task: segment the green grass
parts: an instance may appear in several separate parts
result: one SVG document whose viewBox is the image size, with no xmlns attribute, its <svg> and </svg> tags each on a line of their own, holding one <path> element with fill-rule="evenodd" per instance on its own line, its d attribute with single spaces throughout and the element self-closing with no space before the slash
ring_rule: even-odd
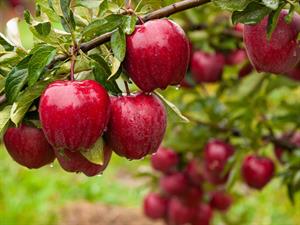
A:
<svg viewBox="0 0 300 225">
<path fill-rule="evenodd" d="M 135 174 L 139 166 L 143 166 L 148 161 L 139 162 L 122 159 L 115 156 L 104 175 L 88 178 L 81 174 L 73 174 L 67 173 L 61 170 L 56 161 L 53 165 L 53 167 L 47 166 L 39 170 L 29 170 L 18 165 L 11 159 L 6 151 L 0 147 L 0 225 L 52 225 L 56 223 L 58 210 L 68 202 L 82 200 L 134 207 L 139 207 L 142 200 L 143 196 L 148 190 L 144 187 L 137 187 L 128 183 L 124 177 L 128 174 Z M 280 184 L 275 180 L 261 192 L 245 190 L 242 186 L 236 186 L 237 191 L 242 192 L 246 197 L 236 202 L 234 207 L 226 214 L 226 219 L 230 225 L 300 225 L 300 195 L 297 196 L 297 202 L 295 206 L 291 205 L 288 200 L 284 189 L 280 188 Z M 220 222 L 222 215 L 218 214 L 215 220 L 215 225 L 225 224 Z"/>
</svg>

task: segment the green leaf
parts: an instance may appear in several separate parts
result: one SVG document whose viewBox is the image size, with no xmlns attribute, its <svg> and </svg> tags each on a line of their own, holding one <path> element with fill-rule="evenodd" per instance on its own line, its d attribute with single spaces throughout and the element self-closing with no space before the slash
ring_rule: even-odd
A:
<svg viewBox="0 0 300 225">
<path fill-rule="evenodd" d="M 71 0 L 60 0 L 60 4 L 63 15 L 63 19 L 62 17 L 61 22 L 64 28 L 67 32 L 70 32 L 75 29 L 75 25 L 76 27 L 74 16 L 72 11 L 70 7 Z"/>
<path fill-rule="evenodd" d="M 232 20 L 233 24 L 241 23 L 248 24 L 255 24 L 259 22 L 272 11 L 271 9 L 265 6 L 258 3 L 252 2 L 254 3 L 249 4 L 245 10 L 240 12 L 239 11 L 235 11 L 232 16 Z"/>
<path fill-rule="evenodd" d="M 118 73 L 120 70 L 121 63 L 115 56 L 112 61 L 112 67 L 110 77 L 109 75 L 108 80 L 113 80 L 117 79 L 117 78 L 120 74 Z"/>
<path fill-rule="evenodd" d="M 157 96 L 174 112 L 180 119 L 181 121 L 186 123 L 190 122 L 188 118 L 184 116 L 176 106 L 165 98 L 160 93 L 156 91 L 154 91 Z"/>
<path fill-rule="evenodd" d="M 96 20 L 91 23 L 83 30 L 82 34 L 85 40 L 89 40 L 95 37 L 105 33 L 110 32 L 116 29 L 122 24 L 123 20 L 123 16 L 121 15 L 115 15 L 113 14 L 108 16 L 103 19 Z"/>
<path fill-rule="evenodd" d="M 268 20 L 267 31 L 267 36 L 270 41 L 272 34 L 276 28 L 280 14 L 281 11 L 284 6 L 283 4 L 282 6 L 277 9 L 276 11 L 272 11 L 269 16 Z"/>
<path fill-rule="evenodd" d="M 135 29 L 136 24 L 138 20 L 137 16 L 124 16 L 123 20 L 122 29 L 125 34 L 129 35 L 133 33 Z"/>
<path fill-rule="evenodd" d="M 114 54 L 115 57 L 121 62 L 124 60 L 126 52 L 126 36 L 124 32 L 120 29 L 117 29 L 112 35 L 111 40 L 111 44 L 112 50 Z"/>
<path fill-rule="evenodd" d="M 0 66 L 8 65 L 9 66 L 15 66 L 21 59 L 19 55 L 15 52 L 7 52 L 7 53 L 1 56 L 0 59 Z"/>
<path fill-rule="evenodd" d="M 108 0 L 103 0 L 99 6 L 99 11 L 98 16 L 100 17 L 104 16 L 107 11 L 109 7 L 108 6 Z"/>
<path fill-rule="evenodd" d="M 10 119 L 10 113 L 12 106 L 10 105 L 6 106 L 0 111 L 0 132 L 1 134 L 3 130 L 9 121 Z"/>
<path fill-rule="evenodd" d="M 249 3 L 253 2 L 253 0 L 212 0 L 213 3 L 224 10 L 236 11 L 240 11 L 246 8 Z"/>
<path fill-rule="evenodd" d="M 34 26 L 35 30 L 42 36 L 46 36 L 50 33 L 51 29 L 51 23 L 49 22 L 42 22 L 40 23 L 39 23 L 35 25 Z"/>
<path fill-rule="evenodd" d="M 92 148 L 87 151 L 81 151 L 81 154 L 87 159 L 91 162 L 98 165 L 102 165 L 103 163 L 104 142 L 102 137 L 100 137 L 97 141 Z"/>
<path fill-rule="evenodd" d="M 10 114 L 10 118 L 17 127 L 22 120 L 26 113 L 30 108 L 30 107 L 35 99 L 39 98 L 42 93 L 46 87 L 51 81 L 49 80 L 47 81 L 42 81 L 31 87 L 29 87 L 18 97 L 16 102 L 13 104 L 12 109 Z"/>
<path fill-rule="evenodd" d="M 262 0 L 263 4 L 273 10 L 276 10 L 279 6 L 279 0 Z"/>
<path fill-rule="evenodd" d="M 28 56 L 25 58 L 13 68 L 9 74 L 8 74 L 5 85 L 5 92 L 9 103 L 13 103 L 17 97 L 18 97 L 19 93 L 26 83 L 27 81 L 28 75 L 28 71 L 27 69 L 29 61 L 31 57 L 32 56 Z"/>
<path fill-rule="evenodd" d="M 54 47 L 50 46 L 43 46 L 36 50 L 31 58 L 28 67 L 28 82 L 29 86 L 32 86 L 37 82 L 45 68 L 52 60 L 55 56 L 56 54 L 56 50 Z"/>
<path fill-rule="evenodd" d="M 0 35 L 0 45 L 4 47 L 3 48 L 7 51 L 13 51 L 14 47 L 14 46 L 1 32 Z"/>
<path fill-rule="evenodd" d="M 96 8 L 100 6 L 101 1 L 97 0 L 76 0 L 75 4 L 77 5 L 75 6 L 82 6 L 87 8 L 92 9 Z"/>
<path fill-rule="evenodd" d="M 115 95 L 121 93 L 122 93 L 115 80 L 108 80 L 108 78 L 111 72 L 110 73 L 110 69 L 106 62 L 102 57 L 97 54 L 93 54 L 93 55 L 88 56 L 93 59 L 92 67 L 93 69 L 93 73 L 96 81 L 97 81 L 102 84 L 105 88 L 113 94 Z"/>
</svg>

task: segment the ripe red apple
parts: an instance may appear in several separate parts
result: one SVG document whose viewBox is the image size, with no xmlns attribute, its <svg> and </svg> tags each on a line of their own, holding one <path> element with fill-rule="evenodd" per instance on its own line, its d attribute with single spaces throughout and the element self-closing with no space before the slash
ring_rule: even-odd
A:
<svg viewBox="0 0 300 225">
<path fill-rule="evenodd" d="M 168 212 L 168 217 L 170 224 L 175 225 L 183 225 L 189 223 L 193 218 L 195 214 L 193 207 L 190 207 L 180 200 L 181 199 L 175 198 L 173 198 L 170 200 Z"/>
<path fill-rule="evenodd" d="M 253 67 L 249 61 L 248 63 L 246 63 L 240 70 L 238 75 L 240 79 L 241 78 L 242 78 L 248 75 L 253 71 Z"/>
<path fill-rule="evenodd" d="M 21 5 L 21 1 L 19 0 L 9 0 L 10 5 L 14 8 L 20 5 Z"/>
<path fill-rule="evenodd" d="M 205 53 L 201 51 L 197 51 L 192 54 L 194 55 L 193 56 L 191 62 L 191 69 L 194 80 L 198 83 L 205 82 L 215 82 L 220 81 L 225 63 L 225 59 L 223 55 L 224 54 L 217 53 L 213 54 L 207 53 Z"/>
<path fill-rule="evenodd" d="M 151 158 L 151 163 L 153 168 L 164 173 L 166 173 L 170 172 L 175 169 L 179 161 L 179 157 L 175 151 L 169 148 L 160 147 L 157 152 L 152 155 Z"/>
<path fill-rule="evenodd" d="M 69 150 L 65 149 L 66 150 L 59 150 L 55 149 L 55 153 L 60 165 L 65 171 L 70 172 L 74 172 L 78 173 L 81 172 L 85 174 L 87 176 L 94 176 L 103 172 L 106 168 L 110 160 L 112 152 L 110 148 L 106 145 L 104 145 L 103 152 L 102 151 L 103 157 L 103 163 L 101 164 L 96 164 L 90 161 L 86 158 L 85 158 L 81 152 L 73 152 Z"/>
<path fill-rule="evenodd" d="M 243 49 L 238 49 L 230 53 L 226 56 L 226 64 L 229 65 L 237 65 L 246 61 L 247 59 L 247 55 L 245 50 Z"/>
<path fill-rule="evenodd" d="M 248 155 L 244 160 L 242 167 L 242 175 L 244 180 L 248 185 L 249 186 L 256 189 L 262 189 L 272 178 L 274 174 L 274 164 L 271 159 L 265 157 L 261 157 L 253 155 Z"/>
<path fill-rule="evenodd" d="M 199 187 L 204 181 L 204 169 L 202 165 L 198 161 L 194 159 L 189 162 L 185 169 L 185 172 L 190 180 L 190 182 L 194 184 L 194 185 Z"/>
<path fill-rule="evenodd" d="M 238 32 L 243 33 L 244 29 L 244 24 L 240 23 L 239 23 L 234 26 L 234 30 Z"/>
<path fill-rule="evenodd" d="M 146 216 L 152 219 L 158 219 L 165 218 L 167 215 L 168 203 L 168 199 L 158 194 L 154 193 L 151 193 L 147 195 L 144 200 L 144 212 Z"/>
<path fill-rule="evenodd" d="M 192 225 L 210 225 L 213 217 L 213 212 L 210 206 L 206 204 L 202 203 L 200 203 L 196 209 L 195 214 L 195 216 L 192 222 Z"/>
<path fill-rule="evenodd" d="M 127 37 L 127 49 L 124 66 L 129 75 L 136 85 L 142 90 L 146 92 L 150 92 L 158 88 L 164 89 L 169 85 L 179 85 L 183 79 L 188 66 L 190 53 L 189 46 L 189 42 L 182 28 L 170 20 L 166 19 L 158 19 L 156 20 L 152 20 L 142 25 L 138 26 L 133 34 Z"/>
<path fill-rule="evenodd" d="M 37 128 L 28 126 L 23 124 L 18 128 L 8 128 L 4 136 L 4 143 L 8 152 L 13 159 L 18 163 L 30 169 L 36 169 L 46 165 L 54 161 L 55 157 L 54 151 L 51 146 L 47 141 L 42 130 Z"/>
<path fill-rule="evenodd" d="M 287 73 L 286 75 L 290 78 L 296 81 L 300 81 L 300 67 L 298 64 L 297 66 Z"/>
<path fill-rule="evenodd" d="M 222 173 L 227 162 L 230 157 L 234 154 L 234 147 L 220 140 L 210 140 L 206 145 L 204 149 L 204 161 L 206 169 L 210 172 L 216 174 L 220 174 Z"/>
<path fill-rule="evenodd" d="M 296 66 L 300 59 L 300 52 L 299 43 L 297 39 L 298 35 L 300 26 L 300 19 L 299 14 L 295 13 L 291 23 L 289 24 L 285 21 L 285 17 L 288 12 L 284 10 L 280 13 L 277 26 L 274 31 L 270 40 L 268 40 L 267 35 L 267 29 L 268 17 L 264 18 L 261 22 L 255 25 L 245 25 L 244 32 L 244 41 L 249 58 L 255 68 L 259 72 L 268 72 L 278 74 L 283 74 L 289 71 Z"/>
<path fill-rule="evenodd" d="M 189 186 L 188 180 L 184 173 L 178 172 L 176 173 L 162 177 L 160 181 L 160 186 L 161 188 L 166 194 L 171 195 L 180 195 L 186 192 Z"/>
<path fill-rule="evenodd" d="M 147 155 L 156 152 L 162 141 L 166 129 L 167 117 L 165 108 L 161 101 L 155 95 L 151 94 L 148 95 L 143 93 L 128 96 L 112 97 L 111 100 L 111 115 L 106 135 L 109 145 L 118 155 L 123 156 L 129 159 L 139 159 Z"/>
<path fill-rule="evenodd" d="M 211 192 L 210 206 L 215 209 L 222 211 L 227 211 L 230 207 L 232 203 L 232 199 L 231 196 L 223 191 L 217 191 L 212 193 Z"/>
<path fill-rule="evenodd" d="M 187 190 L 181 198 L 183 202 L 185 202 L 187 205 L 192 206 L 198 205 L 198 204 L 202 199 L 203 195 L 203 191 L 201 187 L 196 187 L 192 185 L 190 185 Z"/>
<path fill-rule="evenodd" d="M 39 109 L 40 118 L 43 130 L 50 144 L 58 149 L 67 149 L 71 151 L 76 151 L 85 150 L 91 148 L 102 134 L 108 122 L 110 107 L 110 100 L 107 92 L 100 84 L 92 80 L 86 80 L 84 81 L 57 81 L 49 85 L 41 97 Z"/>
</svg>

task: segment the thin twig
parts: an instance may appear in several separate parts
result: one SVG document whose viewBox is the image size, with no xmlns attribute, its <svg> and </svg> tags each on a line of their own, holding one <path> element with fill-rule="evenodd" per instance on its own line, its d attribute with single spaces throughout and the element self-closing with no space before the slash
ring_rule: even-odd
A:
<svg viewBox="0 0 300 225">
<path fill-rule="evenodd" d="M 5 103 L 7 99 L 5 94 L 4 94 L 0 96 L 0 105 L 4 103 L 4 101 Z"/>
</svg>

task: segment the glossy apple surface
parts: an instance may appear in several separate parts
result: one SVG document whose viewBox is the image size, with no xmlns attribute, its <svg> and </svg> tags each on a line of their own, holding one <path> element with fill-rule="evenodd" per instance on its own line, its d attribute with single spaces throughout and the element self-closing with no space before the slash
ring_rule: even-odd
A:
<svg viewBox="0 0 300 225">
<path fill-rule="evenodd" d="M 215 82 L 220 81 L 222 76 L 223 70 L 225 63 L 225 58 L 223 54 L 217 53 L 206 53 L 201 51 L 197 51 L 193 53 L 193 54 L 191 62 L 191 67 L 192 75 L 196 83 L 207 82 Z"/>
<path fill-rule="evenodd" d="M 268 183 L 269 183 L 272 178 L 274 174 L 275 167 L 273 161 L 270 159 L 265 157 L 261 157 L 252 155 L 248 155 L 245 159 L 242 166 L 242 175 L 244 180 L 248 185 L 249 186 L 256 189 L 261 189 Z"/>
<path fill-rule="evenodd" d="M 140 93 L 138 94 L 125 96 L 113 97 L 111 99 L 111 114 L 106 135 L 107 140 L 109 145 L 118 155 L 123 156 L 129 159 L 139 159 L 149 154 L 156 152 L 162 141 L 166 129 L 167 117 L 165 108 L 161 101 L 154 94 L 148 94 Z"/>
<path fill-rule="evenodd" d="M 4 143 L 8 152 L 15 161 L 20 164 L 30 169 L 36 169 L 46 165 L 54 161 L 55 157 L 54 151 L 51 146 L 46 139 L 44 134 L 42 130 L 37 128 L 24 125 L 22 125 L 18 128 L 8 128 L 4 136 Z"/>
<path fill-rule="evenodd" d="M 190 51 L 189 48 L 189 42 L 182 28 L 170 20 L 166 19 L 159 19 L 155 20 L 152 20 L 142 25 L 136 27 L 136 29 L 133 34 L 127 37 L 127 51 L 124 66 L 129 75 L 136 85 L 142 90 L 146 92 L 150 92 L 157 88 L 164 89 L 169 85 L 179 85 L 185 76 L 189 62 Z"/>
<path fill-rule="evenodd" d="M 40 100 L 39 111 L 40 118 L 43 130 L 50 144 L 58 149 L 67 149 L 71 151 L 78 151 L 91 148 L 102 134 L 108 122 L 110 109 L 110 100 L 107 92 L 98 82 L 91 80 L 86 80 L 84 81 L 57 81 L 49 85 L 42 95 Z"/>
<path fill-rule="evenodd" d="M 238 49 L 230 53 L 226 56 L 226 64 L 229 65 L 237 65 L 242 63 L 246 61 L 247 59 L 247 55 L 245 50 L 243 49 Z"/>
<path fill-rule="evenodd" d="M 196 186 L 201 186 L 204 181 L 204 170 L 203 165 L 202 165 L 196 160 L 191 160 L 187 165 L 185 169 L 185 173 L 186 173 L 191 183 Z"/>
<path fill-rule="evenodd" d="M 106 168 L 110 160 L 112 152 L 110 148 L 106 145 L 105 145 L 101 154 L 103 154 L 103 163 L 101 164 L 96 164 L 90 161 L 86 158 L 79 152 L 73 152 L 69 150 L 55 150 L 55 153 L 60 165 L 65 171 L 70 172 L 74 172 L 78 173 L 81 172 L 85 174 L 87 176 L 94 176 L 103 172 Z"/>
<path fill-rule="evenodd" d="M 160 182 L 160 186 L 163 191 L 168 195 L 180 195 L 184 193 L 188 190 L 189 184 L 188 180 L 184 173 L 179 172 L 169 175 L 167 175 L 161 178 Z"/>
<path fill-rule="evenodd" d="M 299 32 L 300 24 L 300 19 L 299 14 L 295 13 L 290 24 L 285 21 L 285 16 L 287 15 L 287 11 L 283 10 L 280 14 L 277 26 L 274 31 L 270 40 L 268 40 L 267 33 L 267 29 L 268 17 L 264 18 L 261 22 L 255 25 L 245 25 L 244 30 L 244 41 L 249 58 L 253 65 L 255 69 L 259 72 L 268 72 L 278 74 L 283 74 L 289 71 L 296 66 L 300 59 L 300 52 L 299 43 L 297 37 Z"/>
<path fill-rule="evenodd" d="M 159 147 L 158 151 L 151 156 L 151 163 L 153 168 L 158 171 L 165 173 L 172 172 L 170 171 L 174 170 L 177 165 L 179 161 L 179 157 L 175 151 L 169 148 Z"/>
<path fill-rule="evenodd" d="M 147 195 L 144 200 L 144 212 L 146 216 L 152 219 L 158 219 L 165 218 L 167 214 L 168 204 L 168 199 L 158 194 L 154 193 L 151 193 Z"/>
</svg>

